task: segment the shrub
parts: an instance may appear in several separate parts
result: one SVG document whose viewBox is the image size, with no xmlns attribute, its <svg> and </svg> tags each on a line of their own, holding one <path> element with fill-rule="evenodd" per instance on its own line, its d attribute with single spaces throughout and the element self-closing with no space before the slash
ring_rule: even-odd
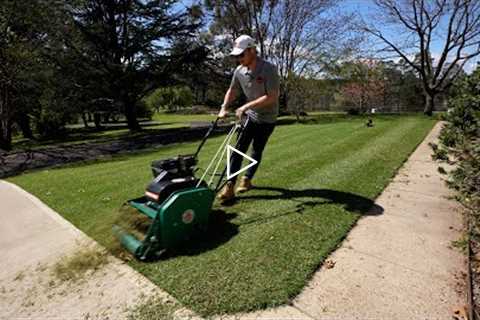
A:
<svg viewBox="0 0 480 320">
<path fill-rule="evenodd" d="M 346 109 L 348 115 L 358 115 L 360 114 L 360 110 L 358 108 L 350 107 L 351 108 L 347 108 L 347 111 Z"/>
<path fill-rule="evenodd" d="M 65 126 L 66 122 L 62 114 L 46 111 L 48 112 L 42 112 L 40 116 L 36 122 L 36 129 L 39 135 L 43 138 L 47 138 L 60 137 L 64 135 L 66 131 Z"/>
<path fill-rule="evenodd" d="M 153 114 L 153 110 L 152 109 L 147 103 L 142 100 L 141 100 L 136 103 L 136 114 L 137 118 L 141 118 L 152 119 Z"/>
<path fill-rule="evenodd" d="M 434 146 L 434 157 L 441 159 L 445 159 L 450 163 L 456 165 L 454 170 L 450 174 L 450 178 L 449 185 L 457 191 L 459 200 L 474 212 L 479 212 L 480 208 L 480 67 L 475 72 L 470 75 L 456 81 L 454 85 L 453 96 L 449 99 L 448 104 L 449 110 L 443 117 L 447 122 L 440 135 L 440 146 Z M 480 226 L 480 221 L 479 217 L 474 215 L 475 225 Z"/>
<path fill-rule="evenodd" d="M 145 99 L 145 103 L 152 109 L 157 111 L 157 112 L 161 109 L 165 109 L 168 111 L 176 111 L 183 108 L 190 106 L 193 104 L 194 97 L 189 87 L 166 87 L 164 88 L 159 88 L 157 89 Z"/>
</svg>

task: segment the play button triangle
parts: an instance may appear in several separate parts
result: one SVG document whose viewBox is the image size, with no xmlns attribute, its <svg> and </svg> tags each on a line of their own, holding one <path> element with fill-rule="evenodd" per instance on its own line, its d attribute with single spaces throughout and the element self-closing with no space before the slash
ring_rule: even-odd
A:
<svg viewBox="0 0 480 320">
<path fill-rule="evenodd" d="M 236 176 L 242 172 L 255 165 L 259 162 L 244 153 L 229 145 L 227 145 L 227 179 L 231 179 L 231 178 Z M 239 154 L 245 158 L 251 162 L 246 166 L 234 173 L 231 173 L 230 168 L 230 159 L 232 152 L 235 152 Z"/>
</svg>

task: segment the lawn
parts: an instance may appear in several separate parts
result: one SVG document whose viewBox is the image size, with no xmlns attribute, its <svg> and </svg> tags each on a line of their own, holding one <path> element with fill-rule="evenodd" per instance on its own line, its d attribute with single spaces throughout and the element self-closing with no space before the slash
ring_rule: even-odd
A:
<svg viewBox="0 0 480 320">
<path fill-rule="evenodd" d="M 283 304 L 300 292 L 313 273 L 332 250 L 339 244 L 361 215 L 368 214 L 373 200 L 385 187 L 398 169 L 433 126 L 436 121 L 420 116 L 376 116 L 374 128 L 366 128 L 363 118 L 341 118 L 336 121 L 314 122 L 277 126 L 266 149 L 262 165 L 254 182 L 258 188 L 240 197 L 240 201 L 229 208 L 214 204 L 211 229 L 203 242 L 193 243 L 189 249 L 172 256 L 165 260 L 152 263 L 130 261 L 130 265 L 178 299 L 181 303 L 203 315 L 230 313 L 253 310 Z M 34 194 L 90 236 L 108 247 L 111 243 L 111 227 L 123 202 L 140 195 L 151 178 L 149 163 L 153 160 L 193 152 L 197 143 L 187 143 L 167 146 L 156 152 L 119 157 L 114 160 L 32 173 L 8 179 Z M 205 166 L 223 137 L 215 137 L 207 143 L 201 155 L 201 163 Z"/>
</svg>

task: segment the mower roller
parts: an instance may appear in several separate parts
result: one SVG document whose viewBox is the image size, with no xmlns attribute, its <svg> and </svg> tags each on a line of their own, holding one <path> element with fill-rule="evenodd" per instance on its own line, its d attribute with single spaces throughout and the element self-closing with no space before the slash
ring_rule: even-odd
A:
<svg viewBox="0 0 480 320">
<path fill-rule="evenodd" d="M 139 260 L 148 260 L 160 257 L 166 250 L 179 249 L 188 245 L 190 241 L 206 232 L 208 228 L 209 218 L 216 193 L 223 187 L 226 167 L 221 174 L 216 174 L 221 163 L 230 141 L 236 132 L 241 135 L 244 124 L 236 123 L 231 129 L 200 178 L 194 177 L 197 171 L 198 155 L 204 144 L 218 124 L 218 117 L 211 125 L 202 140 L 194 155 L 180 155 L 176 157 L 152 162 L 151 167 L 154 178 L 147 187 L 144 196 L 125 202 L 149 219 L 150 224 L 143 240 L 139 240 L 135 235 L 129 233 L 117 225 L 114 225 L 113 230 L 123 246 Z M 214 183 L 217 179 L 215 188 L 210 187 Z"/>
</svg>

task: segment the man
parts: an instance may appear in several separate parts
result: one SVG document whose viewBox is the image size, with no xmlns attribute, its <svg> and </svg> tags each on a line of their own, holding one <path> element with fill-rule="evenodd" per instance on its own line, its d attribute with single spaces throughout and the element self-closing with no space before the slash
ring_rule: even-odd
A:
<svg viewBox="0 0 480 320">
<path fill-rule="evenodd" d="M 247 103 L 236 110 L 236 115 L 240 120 L 244 114 L 247 118 L 243 132 L 237 144 L 237 149 L 242 152 L 246 152 L 252 143 L 251 157 L 259 162 L 254 166 L 250 167 L 242 178 L 239 186 L 236 191 L 241 193 L 249 190 L 253 187 L 251 182 L 262 158 L 262 153 L 269 138 L 274 129 L 278 111 L 279 81 L 276 67 L 270 63 L 257 56 L 256 47 L 254 39 L 247 35 L 242 35 L 235 40 L 234 47 L 230 55 L 236 58 L 239 64 L 234 73 L 230 86 L 225 95 L 223 104 L 218 115 L 221 119 L 228 114 L 228 107 L 241 89 L 247 98 Z M 218 197 L 225 202 L 235 197 L 235 190 L 236 176 L 229 180 Z M 232 153 L 230 171 L 236 172 L 241 169 L 242 158 L 238 153 Z"/>
</svg>

